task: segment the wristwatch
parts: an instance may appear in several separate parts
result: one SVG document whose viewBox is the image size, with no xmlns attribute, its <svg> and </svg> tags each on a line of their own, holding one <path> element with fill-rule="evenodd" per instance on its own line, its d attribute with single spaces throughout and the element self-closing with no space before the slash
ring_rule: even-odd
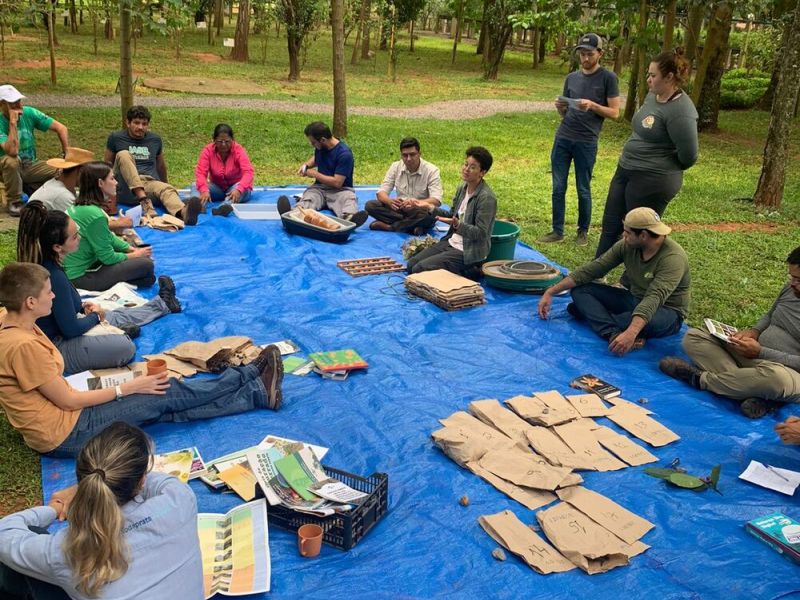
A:
<svg viewBox="0 0 800 600">
<path fill-rule="evenodd" d="M 116 397 L 114 398 L 118 401 L 120 401 L 123 397 L 123 395 L 122 390 L 120 385 L 115 385 L 115 388 L 114 386 Z"/>
</svg>

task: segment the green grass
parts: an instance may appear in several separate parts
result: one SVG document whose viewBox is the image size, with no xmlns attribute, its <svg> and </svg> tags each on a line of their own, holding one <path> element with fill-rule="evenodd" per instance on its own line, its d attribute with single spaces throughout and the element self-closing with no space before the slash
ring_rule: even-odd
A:
<svg viewBox="0 0 800 600">
<path fill-rule="evenodd" d="M 770 305 L 785 280 L 784 258 L 798 243 L 796 233 L 800 215 L 800 173 L 795 169 L 800 151 L 800 133 L 794 128 L 783 207 L 779 213 L 761 216 L 745 198 L 752 196 L 758 179 L 768 114 L 758 111 L 721 113 L 721 133 L 702 135 L 700 162 L 686 173 L 684 188 L 666 212 L 666 222 L 686 226 L 674 235 L 690 255 L 693 281 L 693 302 L 689 322 L 696 324 L 709 314 L 738 326 L 751 325 Z M 446 197 L 454 192 L 465 147 L 476 143 L 491 149 L 496 161 L 487 179 L 499 198 L 499 216 L 514 218 L 522 227 L 522 240 L 530 244 L 550 227 L 550 194 L 549 153 L 558 119 L 554 113 L 508 114 L 477 120 L 451 121 L 390 119 L 352 115 L 347 140 L 356 155 L 356 183 L 379 183 L 389 163 L 397 158 L 397 143 L 403 136 L 414 135 L 421 140 L 425 157 L 441 167 Z M 511 52 L 501 70 L 501 81 L 489 84 L 480 80 L 479 62 L 472 46 L 463 45 L 455 68 L 449 67 L 450 40 L 423 36 L 414 55 L 402 52 L 398 85 L 392 85 L 385 77 L 385 54 L 347 70 L 350 105 L 401 106 L 439 100 L 466 98 L 550 99 L 559 91 L 564 71 L 553 58 L 543 70 L 531 71 L 528 54 Z M 190 182 L 199 149 L 206 143 L 216 122 L 229 122 L 253 159 L 259 184 L 300 183 L 294 171 L 311 151 L 301 131 L 306 122 L 331 115 L 277 114 L 220 108 L 213 110 L 185 109 L 155 109 L 152 127 L 163 135 L 171 182 L 182 186 Z M 177 63 L 162 37 L 140 39 L 136 71 L 152 76 L 172 74 L 232 77 L 254 81 L 268 86 L 267 98 L 330 102 L 328 39 L 321 36 L 309 55 L 302 83 L 285 83 L 286 59 L 283 43 L 271 37 L 268 64 L 200 63 L 191 53 L 209 52 L 201 35 L 190 38 L 185 59 Z M 59 93 L 112 94 L 116 80 L 116 43 L 101 41 L 101 55 L 96 60 L 89 50 L 92 40 L 62 33 L 59 57 L 70 56 L 71 67 L 59 69 Z M 38 460 L 4 420 L 0 418 L 0 490 L 0 515 L 41 497 Z M 607 188 L 630 128 L 627 123 L 606 123 L 595 170 L 593 227 L 588 247 L 579 248 L 568 242 L 542 248 L 550 258 L 572 269 L 593 257 Z M 39 106 L 70 127 L 72 144 L 91 149 L 100 157 L 109 131 L 119 126 L 117 109 L 55 109 Z M 48 91 L 47 67 L 15 67 L 13 63 L 3 71 L 13 78 L 24 78 L 23 92 Z M 706 226 L 728 222 L 777 224 L 772 232 L 712 232 Z M 36 42 L 11 42 L 7 50 L 32 61 L 46 59 L 46 47 Z M 15 235 L 0 232 L 0 266 L 13 258 Z M 59 150 L 55 135 L 39 136 L 40 154 L 45 157 Z M 567 197 L 567 229 L 574 229 L 577 210 L 572 183 Z"/>
</svg>

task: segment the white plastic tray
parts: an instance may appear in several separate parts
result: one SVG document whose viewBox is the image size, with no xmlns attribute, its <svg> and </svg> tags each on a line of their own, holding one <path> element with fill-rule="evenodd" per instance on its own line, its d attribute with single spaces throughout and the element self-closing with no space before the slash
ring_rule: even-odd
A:
<svg viewBox="0 0 800 600">
<path fill-rule="evenodd" d="M 234 212 L 238 218 L 245 220 L 280 220 L 280 215 L 275 204 L 232 204 Z"/>
</svg>

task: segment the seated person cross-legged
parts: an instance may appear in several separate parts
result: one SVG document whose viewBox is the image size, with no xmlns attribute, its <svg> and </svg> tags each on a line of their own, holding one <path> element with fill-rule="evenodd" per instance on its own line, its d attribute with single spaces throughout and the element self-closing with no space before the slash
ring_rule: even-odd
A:
<svg viewBox="0 0 800 600">
<path fill-rule="evenodd" d="M 340 218 L 348 220 L 360 227 L 369 218 L 365 210 L 359 211 L 357 198 L 353 185 L 354 157 L 352 151 L 346 143 L 334 137 L 329 127 L 321 122 L 313 122 L 305 127 L 304 132 L 310 145 L 314 148 L 314 155 L 299 167 L 298 175 L 314 179 L 315 183 L 305 190 L 297 203 L 299 207 L 317 210 L 328 209 Z M 277 203 L 278 212 L 282 214 L 292 209 L 288 196 L 280 196 Z"/>
<path fill-rule="evenodd" d="M 739 403 L 741 412 L 749 418 L 759 418 L 783 404 L 800 402 L 800 247 L 793 250 L 787 258 L 789 281 L 781 290 L 772 307 L 752 328 L 734 333 L 726 343 L 704 330 L 690 328 L 683 340 L 683 347 L 694 365 L 676 357 L 666 357 L 660 361 L 659 367 L 663 372 L 696 388 L 710 391 Z"/>
<path fill-rule="evenodd" d="M 105 290 L 120 282 L 126 282 L 138 286 L 149 287 L 155 282 L 154 264 L 151 258 L 151 248 L 134 248 L 110 231 L 108 218 L 102 207 L 115 192 L 117 183 L 112 169 L 107 163 L 96 161 L 82 166 L 79 182 L 79 194 L 74 205 L 68 209 L 68 216 L 78 224 L 81 237 L 78 249 L 64 256 L 63 266 L 68 278 L 80 289 L 99 291 Z"/>
<path fill-rule="evenodd" d="M 210 201 L 220 203 L 228 201 L 232 204 L 249 202 L 253 186 L 254 172 L 252 164 L 244 147 L 235 141 L 232 128 L 223 122 L 214 128 L 212 142 L 204 147 L 199 156 L 195 171 L 195 182 L 192 188 L 192 196 L 198 196 L 204 204 Z M 233 209 L 229 204 L 224 204 L 211 210 L 214 215 L 228 216 Z"/>
<path fill-rule="evenodd" d="M 678 332 L 688 311 L 690 296 L 690 279 L 688 258 L 679 244 L 667 237 L 671 230 L 651 208 L 642 207 L 631 210 L 625 217 L 623 238 L 599 258 L 579 268 L 544 293 L 538 305 L 538 313 L 541 319 L 548 318 L 554 294 L 570 289 L 573 302 L 567 306 L 568 312 L 578 319 L 585 320 L 598 335 L 609 342 L 609 350 L 619 356 L 643 346 L 646 338 L 665 337 Z M 630 290 L 592 282 L 623 263 L 630 283 Z"/>
<path fill-rule="evenodd" d="M 241 413 L 258 408 L 277 410 L 281 406 L 283 370 L 279 349 L 273 345 L 267 346 L 253 362 L 245 366 L 227 368 L 218 378 L 186 381 L 167 378 L 167 374 L 137 377 L 112 389 L 77 391 L 63 378 L 64 364 L 61 354 L 36 324 L 37 320 L 50 314 L 53 296 L 48 271 L 40 265 L 14 262 L 7 265 L 0 272 L 0 301 L 8 312 L 0 327 L 0 403 L 10 424 L 20 432 L 26 444 L 37 452 L 56 457 L 73 457 L 88 440 L 113 422 L 121 420 L 137 426 L 166 422 L 185 422 Z"/>
<path fill-rule="evenodd" d="M 473 278 L 479 277 L 479 268 L 489 254 L 491 247 L 491 236 L 496 214 L 497 202 L 494 193 L 484 179 L 493 162 L 492 156 L 486 148 L 476 146 L 467 149 L 465 161 L 461 173 L 463 182 L 456 191 L 453 201 L 453 209 L 449 212 L 439 208 L 434 211 L 437 220 L 450 225 L 449 231 L 439 242 L 414 255 L 408 260 L 407 269 L 409 273 L 417 273 L 430 270 L 445 269 L 454 273 Z"/>
<path fill-rule="evenodd" d="M 17 261 L 40 264 L 48 270 L 54 295 L 52 314 L 38 319 L 37 324 L 59 350 L 65 361 L 65 375 L 88 370 L 118 367 L 128 364 L 134 357 L 137 349 L 132 339 L 138 336 L 140 327 L 165 315 L 181 311 L 181 306 L 175 295 L 174 282 L 167 276 L 159 276 L 159 295 L 142 306 L 105 311 L 96 303 L 83 302 L 62 268 L 63 258 L 77 249 L 80 239 L 77 224 L 62 211 L 48 210 L 38 201 L 31 201 L 22 209 L 17 241 Z M 126 332 L 100 335 L 85 335 L 103 321 Z"/>
<path fill-rule="evenodd" d="M 435 224 L 434 210 L 441 205 L 442 189 L 439 168 L 421 158 L 419 142 L 415 137 L 403 138 L 400 144 L 401 160 L 395 162 L 391 165 L 377 194 L 377 200 L 369 200 L 364 207 L 367 213 L 375 219 L 370 225 L 371 230 L 394 231 L 421 235 Z M 395 199 L 389 196 L 393 189 L 397 190 Z"/>
<path fill-rule="evenodd" d="M 54 493 L 46 506 L 38 506 L 9 515 L 0 520 L 0 597 L 7 599 L 59 600 L 164 599 L 203 598 L 202 560 L 197 531 L 197 501 L 190 487 L 168 474 L 152 472 L 153 443 L 141 429 L 122 422 L 115 422 L 87 442 L 78 455 L 75 467 L 77 484 Z M 48 535 L 44 530 L 57 520 L 68 521 L 68 526 Z"/>
</svg>

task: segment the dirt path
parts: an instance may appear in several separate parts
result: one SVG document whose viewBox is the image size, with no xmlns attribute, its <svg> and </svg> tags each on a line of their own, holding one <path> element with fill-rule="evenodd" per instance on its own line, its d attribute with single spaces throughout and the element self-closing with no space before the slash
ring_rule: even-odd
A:
<svg viewBox="0 0 800 600">
<path fill-rule="evenodd" d="M 521 112 L 526 113 L 554 111 L 553 103 L 547 102 L 481 99 L 471 100 L 443 101 L 414 107 L 391 108 L 356 106 L 348 107 L 349 114 L 391 117 L 389 118 L 459 120 L 474 119 L 492 116 L 498 113 Z M 228 96 L 156 96 L 143 99 L 149 107 L 208 108 L 220 107 L 270 111 L 268 112 L 330 113 L 333 109 L 332 104 L 273 100 L 264 100 L 249 98 L 239 98 Z M 31 94 L 26 102 L 30 106 L 53 108 L 107 107 L 116 109 L 119 105 L 119 98 L 114 96 L 36 94 Z"/>
</svg>

